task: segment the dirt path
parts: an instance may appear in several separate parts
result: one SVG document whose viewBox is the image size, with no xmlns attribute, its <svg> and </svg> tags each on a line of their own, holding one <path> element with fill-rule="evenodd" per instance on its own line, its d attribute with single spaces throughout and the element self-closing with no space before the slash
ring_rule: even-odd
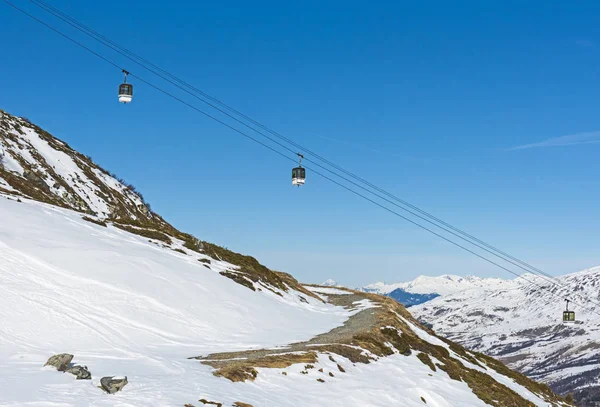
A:
<svg viewBox="0 0 600 407">
<path fill-rule="evenodd" d="M 378 326 L 378 316 L 384 311 L 381 306 L 363 309 L 350 317 L 342 326 L 334 328 L 330 331 L 316 336 L 308 341 L 298 342 L 277 348 L 217 353 L 202 357 L 195 357 L 200 361 L 217 369 L 217 375 L 221 372 L 223 376 L 235 380 L 232 375 L 227 374 L 228 371 L 236 371 L 241 368 L 260 367 L 286 367 L 293 363 L 312 363 L 316 358 L 315 351 L 323 351 L 334 350 L 338 353 L 362 353 L 350 345 L 358 334 L 366 334 Z M 335 294 L 321 294 L 327 298 L 328 303 L 351 310 L 357 309 L 357 302 L 367 300 L 377 304 L 372 295 L 348 290 L 348 294 L 339 295 Z M 251 371 L 247 370 L 248 375 L 254 375 Z M 239 378 L 244 381 L 245 374 Z M 354 354 L 354 358 L 360 357 Z M 340 350 L 345 347 L 349 349 Z"/>
<path fill-rule="evenodd" d="M 319 335 L 308 341 L 294 343 L 281 348 L 219 353 L 197 358 L 202 363 L 215 368 L 214 375 L 237 381 L 254 380 L 259 373 L 257 368 L 272 368 L 285 369 L 294 364 L 304 364 L 303 374 L 308 374 L 311 369 L 319 370 L 318 355 L 326 354 L 337 366 L 340 374 L 345 374 L 347 363 L 370 363 L 378 358 L 398 354 L 406 356 L 414 355 L 433 372 L 440 370 L 446 373 L 450 379 L 466 383 L 476 396 L 488 404 L 503 407 L 533 407 L 533 404 L 508 387 L 499 383 L 484 371 L 468 367 L 466 363 L 493 370 L 530 390 L 553 406 L 567 406 L 564 400 L 552 393 L 549 387 L 539 384 L 520 374 L 509 370 L 501 363 L 487 356 L 469 351 L 458 345 L 440 338 L 447 346 L 427 342 L 416 334 L 412 325 L 420 325 L 399 303 L 390 298 L 368 293 L 347 290 L 349 294 L 341 295 L 325 294 L 329 303 L 351 309 L 356 309 L 358 301 L 368 300 L 378 307 L 363 309 L 353 315 L 341 326 Z M 328 378 L 324 376 L 316 380 L 323 382 Z M 281 374 L 288 375 L 284 369 Z"/>
</svg>

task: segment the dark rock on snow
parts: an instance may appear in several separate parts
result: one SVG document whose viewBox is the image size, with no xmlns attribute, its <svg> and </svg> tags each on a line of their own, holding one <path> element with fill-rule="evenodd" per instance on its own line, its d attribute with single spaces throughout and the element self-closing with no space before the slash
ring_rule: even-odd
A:
<svg viewBox="0 0 600 407">
<path fill-rule="evenodd" d="M 70 366 L 70 364 L 74 356 L 71 354 L 64 353 L 62 354 L 58 354 L 50 357 L 44 366 L 51 366 L 55 367 L 58 371 L 65 372 Z"/>
<path fill-rule="evenodd" d="M 87 366 L 75 365 L 67 370 L 67 372 L 72 374 L 75 375 L 77 380 L 91 380 L 91 373 L 88 369 Z"/>
<path fill-rule="evenodd" d="M 110 394 L 113 394 L 121 390 L 128 384 L 127 377 L 119 377 L 112 376 L 108 377 L 103 377 L 100 382 L 103 390 Z"/>
</svg>

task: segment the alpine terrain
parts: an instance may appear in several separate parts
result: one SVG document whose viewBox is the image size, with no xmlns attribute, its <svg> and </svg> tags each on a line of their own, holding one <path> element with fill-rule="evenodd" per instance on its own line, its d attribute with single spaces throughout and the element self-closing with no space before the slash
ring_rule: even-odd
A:
<svg viewBox="0 0 600 407">
<path fill-rule="evenodd" d="M 234 406 L 238 407 L 333 406 L 487 406 L 521 407 L 574 406 L 545 386 L 511 370 L 498 361 L 435 335 L 410 315 L 401 304 L 385 296 L 340 288 L 302 285 L 290 275 L 267 268 L 252 257 L 233 252 L 178 230 L 152 211 L 139 192 L 28 120 L 3 113 L 0 125 L 0 406 Z M 541 370 L 532 377 L 552 381 L 551 364 L 558 359 L 572 364 L 571 374 L 593 366 L 591 351 L 596 330 L 586 322 L 568 327 L 554 323 L 562 303 L 527 286 L 515 284 L 513 291 L 499 291 L 498 302 L 471 316 L 474 301 L 445 297 L 420 310 L 420 317 L 435 306 L 465 306 L 456 317 L 468 322 L 459 329 L 473 332 L 455 336 L 471 347 L 488 351 L 497 342 L 499 356 L 516 356 L 505 361 L 529 374 L 532 362 Z M 479 336 L 486 346 L 476 347 L 469 335 L 486 331 L 492 336 Z M 580 276 L 570 276 L 565 282 L 584 291 Z M 493 334 L 508 324 L 512 327 L 504 339 Z M 529 344 L 524 336 L 527 328 L 536 344 Z M 503 316 L 488 325 L 487 314 Z M 483 328 L 476 325 L 468 318 L 480 318 Z M 519 353 L 520 346 L 527 347 L 532 355 Z M 513 340 L 513 347 L 502 346 L 505 341 Z M 453 327 L 453 322 L 435 321 Z M 562 392 L 560 381 L 552 382 Z"/>
<path fill-rule="evenodd" d="M 600 302 L 600 266 L 557 278 L 557 282 L 528 273 L 514 280 L 505 280 L 499 284 L 476 287 L 450 294 L 411 308 L 411 314 L 430 325 L 436 332 L 471 349 L 497 358 L 510 367 L 538 381 L 546 383 L 556 392 L 563 395 L 571 393 L 579 405 L 585 407 L 600 407 L 600 329 L 599 308 L 594 303 Z M 575 311 L 577 321 L 573 323 L 562 323 L 562 313 L 565 308 L 564 298 L 569 298 L 577 304 L 571 303 L 569 309 Z"/>
<path fill-rule="evenodd" d="M 420 276 L 409 282 L 388 284 L 381 282 L 374 283 L 360 288 L 361 291 L 380 294 L 388 296 L 408 307 L 424 303 L 438 297 L 477 287 L 488 287 L 502 284 L 504 280 L 492 278 L 482 278 L 474 276 L 466 276 L 464 277 L 446 274 L 438 277 Z"/>
</svg>

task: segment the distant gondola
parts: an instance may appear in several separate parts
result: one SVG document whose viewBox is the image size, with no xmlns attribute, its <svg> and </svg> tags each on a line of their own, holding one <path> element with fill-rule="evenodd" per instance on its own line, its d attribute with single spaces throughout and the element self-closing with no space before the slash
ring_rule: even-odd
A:
<svg viewBox="0 0 600 407">
<path fill-rule="evenodd" d="M 566 323 L 573 323 L 576 321 L 575 318 L 575 312 L 573 311 L 569 311 L 568 307 L 569 305 L 570 300 L 566 299 L 566 309 L 563 313 L 563 322 Z"/>
</svg>

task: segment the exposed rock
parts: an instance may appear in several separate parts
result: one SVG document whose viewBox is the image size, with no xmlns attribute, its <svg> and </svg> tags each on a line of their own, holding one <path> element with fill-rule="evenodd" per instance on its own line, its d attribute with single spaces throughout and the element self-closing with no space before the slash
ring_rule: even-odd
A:
<svg viewBox="0 0 600 407">
<path fill-rule="evenodd" d="M 137 206 L 140 211 L 145 215 L 150 215 L 150 211 L 147 206 L 143 204 L 140 204 Z"/>
<path fill-rule="evenodd" d="M 48 360 L 44 366 L 51 366 L 55 367 L 58 371 L 65 372 L 70 366 L 70 364 L 74 356 L 72 354 L 62 353 L 64 354 L 59 354 L 51 356 Z"/>
<path fill-rule="evenodd" d="M 211 401 L 204 399 L 200 399 L 199 401 L 204 404 L 207 405 L 214 405 L 218 407 L 222 407 L 222 403 Z"/>
<path fill-rule="evenodd" d="M 67 372 L 72 374 L 75 375 L 77 380 L 91 380 L 91 373 L 88 369 L 87 366 L 75 365 L 67 370 Z"/>
<path fill-rule="evenodd" d="M 113 394 L 117 392 L 122 390 L 124 386 L 128 384 L 127 377 L 118 377 L 110 376 L 108 377 L 103 377 L 100 382 L 101 384 L 101 388 L 109 394 Z"/>
<path fill-rule="evenodd" d="M 23 175 L 26 179 L 39 188 L 44 190 L 49 192 L 50 188 L 49 187 L 40 176 L 33 171 L 29 169 L 25 169 Z"/>
<path fill-rule="evenodd" d="M 235 407 L 254 407 L 250 404 L 249 404 L 241 402 L 236 402 L 232 405 Z"/>
</svg>

